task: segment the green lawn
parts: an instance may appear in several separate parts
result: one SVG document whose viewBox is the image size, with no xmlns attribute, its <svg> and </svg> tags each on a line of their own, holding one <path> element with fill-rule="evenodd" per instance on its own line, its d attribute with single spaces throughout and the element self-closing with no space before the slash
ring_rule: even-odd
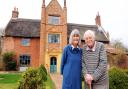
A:
<svg viewBox="0 0 128 89">
<path fill-rule="evenodd" d="M 5 74 L 0 74 L 0 89 L 15 89 L 17 87 L 17 83 L 20 78 L 21 78 L 21 74 L 19 73 L 9 73 Z"/>
<path fill-rule="evenodd" d="M 82 81 L 82 89 L 84 89 L 84 81 Z"/>
<path fill-rule="evenodd" d="M 10 84 L 12 83 L 8 84 L 1 84 L 0 82 L 0 89 L 16 89 L 17 85 L 17 83 L 14 83 Z"/>
<path fill-rule="evenodd" d="M 0 89 L 16 89 L 16 88 L 18 84 L 18 80 L 22 79 L 21 78 L 21 73 L 9 73 L 5 74 L 0 74 Z M 48 80 L 46 82 L 46 89 L 55 89 L 55 86 L 51 79 L 49 75 L 48 76 Z"/>
<path fill-rule="evenodd" d="M 46 89 L 55 89 L 55 86 L 49 75 L 48 76 L 47 78 L 49 79 L 46 81 Z"/>
<path fill-rule="evenodd" d="M 21 78 L 21 74 L 19 73 L 10 73 L 6 74 L 0 74 L 0 84 L 4 84 L 15 83 Z"/>
</svg>

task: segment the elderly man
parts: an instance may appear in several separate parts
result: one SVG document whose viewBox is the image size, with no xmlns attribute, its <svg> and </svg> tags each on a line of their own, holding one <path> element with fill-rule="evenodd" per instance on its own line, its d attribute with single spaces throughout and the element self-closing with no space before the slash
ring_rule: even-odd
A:
<svg viewBox="0 0 128 89">
<path fill-rule="evenodd" d="M 85 89 L 90 89 L 86 87 L 89 87 L 93 89 L 109 89 L 108 77 L 107 68 L 107 57 L 105 49 L 103 43 L 102 43 L 95 41 L 95 35 L 93 31 L 89 30 L 87 30 L 84 34 L 84 39 L 86 44 L 85 44 L 83 48 L 82 61 L 82 70 L 85 80 Z M 86 85 L 90 85 L 91 86 L 86 86 Z"/>
</svg>

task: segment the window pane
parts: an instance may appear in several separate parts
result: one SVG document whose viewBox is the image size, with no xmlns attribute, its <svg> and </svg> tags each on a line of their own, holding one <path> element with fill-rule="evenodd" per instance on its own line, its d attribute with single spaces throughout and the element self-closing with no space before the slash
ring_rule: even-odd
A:
<svg viewBox="0 0 128 89">
<path fill-rule="evenodd" d="M 28 55 L 22 55 L 19 57 L 20 59 L 19 58 L 20 66 L 26 66 L 30 65 L 30 56 Z"/>
<path fill-rule="evenodd" d="M 48 34 L 48 43 L 60 43 L 60 34 Z"/>
<path fill-rule="evenodd" d="M 51 24 L 58 25 L 60 22 L 60 17 L 58 16 L 49 16 L 48 19 L 48 23 Z"/>
<path fill-rule="evenodd" d="M 22 39 L 21 42 L 22 45 L 25 46 L 29 46 L 30 44 L 30 39 Z"/>
</svg>

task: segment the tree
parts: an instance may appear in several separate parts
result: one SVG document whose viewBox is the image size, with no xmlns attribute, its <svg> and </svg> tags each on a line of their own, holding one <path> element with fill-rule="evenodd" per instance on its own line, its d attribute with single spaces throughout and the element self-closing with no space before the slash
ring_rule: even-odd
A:
<svg viewBox="0 0 128 89">
<path fill-rule="evenodd" d="M 122 52 L 126 52 L 127 49 L 128 51 L 128 48 L 124 46 L 124 44 L 119 40 L 115 40 L 112 44 L 114 48 L 115 48 L 121 51 Z"/>
</svg>

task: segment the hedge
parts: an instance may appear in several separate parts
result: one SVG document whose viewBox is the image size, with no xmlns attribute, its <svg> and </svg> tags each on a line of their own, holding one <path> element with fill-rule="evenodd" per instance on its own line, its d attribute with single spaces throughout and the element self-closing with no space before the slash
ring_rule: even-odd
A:
<svg viewBox="0 0 128 89">
<path fill-rule="evenodd" d="M 119 68 L 114 67 L 110 69 L 109 72 L 109 89 L 128 89 L 128 70 L 124 70 Z"/>
</svg>

